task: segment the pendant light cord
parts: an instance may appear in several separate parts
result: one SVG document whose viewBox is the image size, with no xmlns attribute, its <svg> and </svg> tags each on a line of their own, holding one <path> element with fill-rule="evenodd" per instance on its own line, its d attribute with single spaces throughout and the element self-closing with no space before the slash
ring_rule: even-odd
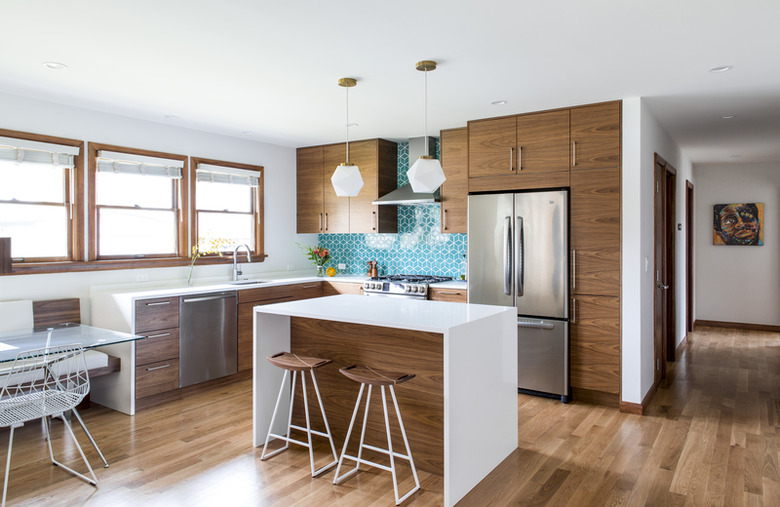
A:
<svg viewBox="0 0 780 507">
<path fill-rule="evenodd" d="M 427 102 L 427 68 L 424 72 L 424 133 L 425 155 L 429 157 L 429 144 L 428 140 L 427 119 L 427 111 L 428 107 Z"/>
<path fill-rule="evenodd" d="M 349 86 L 345 87 L 346 93 L 346 164 L 349 165 L 349 126 L 350 128 L 349 121 L 349 100 L 348 96 L 349 90 Z"/>
</svg>

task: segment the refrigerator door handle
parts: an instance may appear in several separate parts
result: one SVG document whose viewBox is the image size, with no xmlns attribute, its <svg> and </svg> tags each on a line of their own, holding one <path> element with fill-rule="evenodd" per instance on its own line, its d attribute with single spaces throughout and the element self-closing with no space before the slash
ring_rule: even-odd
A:
<svg viewBox="0 0 780 507">
<path fill-rule="evenodd" d="M 511 266 L 512 244 L 511 217 L 506 216 L 504 223 L 504 264 L 503 268 L 504 272 L 504 295 L 511 295 Z"/>
<path fill-rule="evenodd" d="M 518 246 L 517 244 L 517 264 L 516 268 L 517 276 L 517 296 L 520 297 L 524 295 L 524 221 L 522 216 L 516 217 L 517 223 L 516 229 Z"/>
</svg>

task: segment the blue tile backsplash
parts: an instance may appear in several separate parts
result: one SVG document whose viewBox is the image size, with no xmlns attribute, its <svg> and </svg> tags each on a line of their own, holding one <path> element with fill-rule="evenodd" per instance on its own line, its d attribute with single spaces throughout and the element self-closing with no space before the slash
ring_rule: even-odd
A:
<svg viewBox="0 0 780 507">
<path fill-rule="evenodd" d="M 330 249 L 332 257 L 327 266 L 337 267 L 339 263 L 346 264 L 346 269 L 339 270 L 339 274 L 366 274 L 369 260 L 377 260 L 380 274 L 420 274 L 459 277 L 465 273 L 467 245 L 467 234 L 441 234 L 440 229 L 440 204 L 405 206 L 398 206 L 398 234 L 319 234 L 318 244 Z M 408 183 L 406 175 L 409 165 L 409 142 L 400 142 L 398 146 L 398 186 Z"/>
</svg>

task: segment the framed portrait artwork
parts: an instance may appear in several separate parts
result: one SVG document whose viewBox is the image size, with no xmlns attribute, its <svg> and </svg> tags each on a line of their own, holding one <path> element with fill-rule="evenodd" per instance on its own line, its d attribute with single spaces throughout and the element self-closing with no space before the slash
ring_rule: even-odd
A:
<svg viewBox="0 0 780 507">
<path fill-rule="evenodd" d="M 764 203 L 736 203 L 734 204 L 715 204 L 713 210 L 713 245 L 758 246 L 763 245 Z"/>
</svg>

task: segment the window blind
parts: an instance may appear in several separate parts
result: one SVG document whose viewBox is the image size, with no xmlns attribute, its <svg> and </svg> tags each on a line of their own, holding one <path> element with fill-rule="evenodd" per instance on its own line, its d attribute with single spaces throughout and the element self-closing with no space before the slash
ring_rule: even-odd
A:
<svg viewBox="0 0 780 507">
<path fill-rule="evenodd" d="M 100 150 L 96 159 L 98 172 L 108 172 L 149 176 L 167 177 L 173 179 L 181 179 L 184 161 L 171 159 L 145 156 L 133 154 Z"/>
<path fill-rule="evenodd" d="M 256 171 L 199 163 L 196 169 L 196 180 L 200 182 L 210 182 L 235 184 L 253 187 L 259 187 L 259 182 L 260 172 Z"/>
<path fill-rule="evenodd" d="M 34 164 L 72 168 L 74 167 L 74 157 L 79 154 L 79 147 L 63 145 L 20 139 L 4 137 L 0 137 L 0 160 L 16 162 L 18 164 Z"/>
</svg>

